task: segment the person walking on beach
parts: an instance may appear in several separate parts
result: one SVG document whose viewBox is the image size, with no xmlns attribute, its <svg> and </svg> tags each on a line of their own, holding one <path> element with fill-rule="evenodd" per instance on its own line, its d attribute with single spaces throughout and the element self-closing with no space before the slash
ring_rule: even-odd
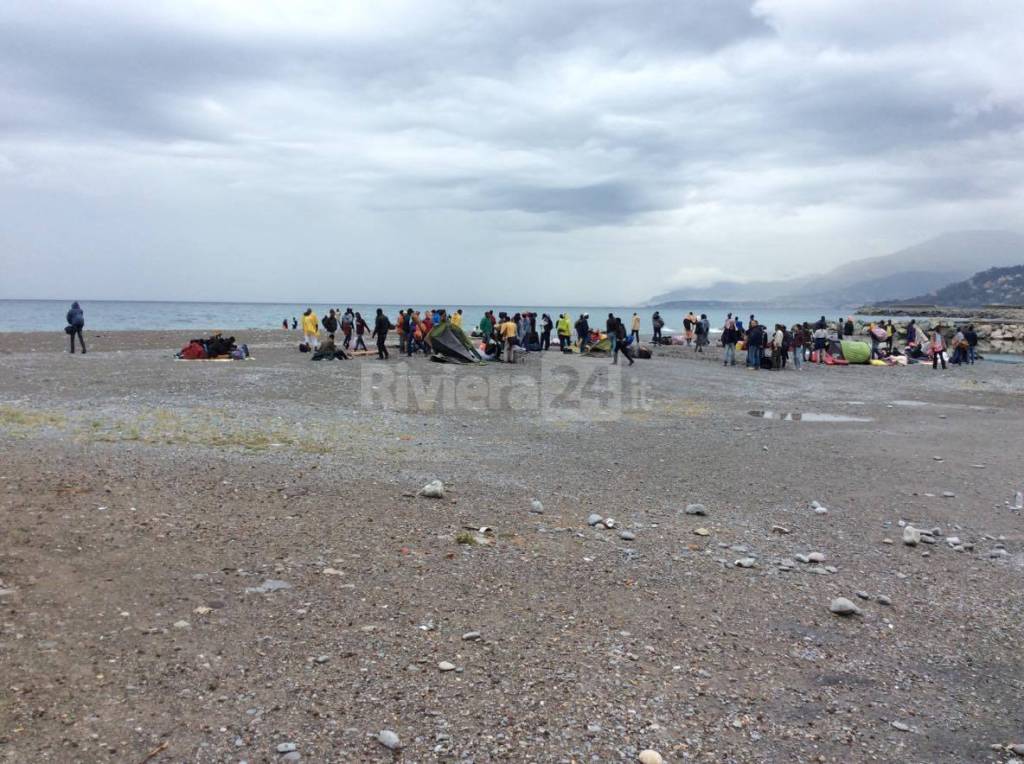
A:
<svg viewBox="0 0 1024 764">
<path fill-rule="evenodd" d="M 700 318 L 693 326 L 696 339 L 695 346 L 695 352 L 704 353 L 703 347 L 709 344 L 710 323 L 707 318 L 706 314 L 701 314 Z"/>
<path fill-rule="evenodd" d="M 814 350 L 818 364 L 824 364 L 828 333 L 826 328 L 819 321 L 812 335 Z"/>
<path fill-rule="evenodd" d="M 66 331 L 70 339 L 70 353 L 75 354 L 75 338 L 78 338 L 82 354 L 86 354 L 86 348 L 83 337 L 84 321 L 84 311 L 76 300 L 71 306 L 66 315 L 67 327 Z"/>
<path fill-rule="evenodd" d="M 730 313 L 725 322 L 722 333 L 721 341 L 723 348 L 723 366 L 735 366 L 735 351 L 738 338 L 738 334 L 735 321 Z"/>
<path fill-rule="evenodd" d="M 610 312 L 606 321 L 606 328 L 605 333 L 610 342 L 613 355 L 615 355 L 618 342 L 617 333 L 618 319 Z"/>
<path fill-rule="evenodd" d="M 652 338 L 652 343 L 657 344 L 661 344 L 662 340 L 662 330 L 664 326 L 664 321 L 660 315 L 660 311 L 655 311 L 652 317 L 652 327 L 653 331 Z"/>
<path fill-rule="evenodd" d="M 319 339 L 319 323 L 318 318 L 311 308 L 307 308 L 303 315 L 302 324 L 305 344 L 309 346 L 311 350 L 318 349 L 320 344 Z"/>
<path fill-rule="evenodd" d="M 631 336 L 634 342 L 640 343 L 640 327 L 641 323 L 639 315 L 634 311 L 631 321 Z"/>
<path fill-rule="evenodd" d="M 363 336 L 368 329 L 368 325 L 362 317 L 360 312 L 355 312 L 355 322 L 356 342 L 353 350 L 367 350 Z"/>
<path fill-rule="evenodd" d="M 628 345 L 627 332 L 624 324 L 620 318 L 612 317 L 615 323 L 613 334 L 614 338 L 613 343 L 613 364 L 617 364 L 618 358 L 620 351 L 628 361 L 631 367 L 634 363 L 634 359 Z"/>
<path fill-rule="evenodd" d="M 692 311 L 683 318 L 683 323 L 685 342 L 688 347 L 692 344 L 693 334 L 693 325 L 696 318 L 692 312 Z"/>
<path fill-rule="evenodd" d="M 387 332 L 393 327 L 381 308 L 377 308 L 376 312 L 375 325 L 373 330 L 372 337 L 376 339 L 377 352 L 379 360 L 387 360 L 389 356 L 386 344 Z"/>
<path fill-rule="evenodd" d="M 287 318 L 285 319 L 284 319 L 282 323 L 282 327 L 284 330 L 288 330 L 289 326 Z"/>
</svg>

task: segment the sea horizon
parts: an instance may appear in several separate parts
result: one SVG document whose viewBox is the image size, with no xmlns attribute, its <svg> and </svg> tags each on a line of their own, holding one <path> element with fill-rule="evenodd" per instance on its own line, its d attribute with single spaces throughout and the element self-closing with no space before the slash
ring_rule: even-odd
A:
<svg viewBox="0 0 1024 764">
<path fill-rule="evenodd" d="M 393 321 L 398 311 L 410 307 L 421 309 L 437 306 L 450 310 L 463 309 L 463 325 L 470 328 L 477 325 L 486 310 L 517 312 L 526 310 L 550 314 L 554 320 L 561 312 L 569 312 L 574 320 L 582 313 L 589 313 L 591 322 L 601 326 L 608 312 L 629 320 L 634 312 L 641 317 L 641 332 L 650 333 L 653 313 L 661 312 L 667 331 L 679 331 L 685 311 L 678 309 L 667 310 L 653 306 L 580 304 L 576 305 L 506 305 L 390 303 L 382 304 L 330 301 L 235 301 L 79 300 L 84 310 L 87 330 L 232 330 L 281 328 L 284 320 L 298 319 L 307 306 L 321 316 L 331 308 L 343 310 L 350 307 L 369 321 L 379 306 Z M 714 328 L 720 328 L 729 311 L 746 321 L 752 313 L 771 323 L 791 324 L 816 320 L 823 314 L 830 320 L 851 314 L 849 310 L 836 306 L 801 306 L 781 307 L 766 303 L 694 301 L 690 309 L 697 315 L 706 313 Z M 65 324 L 65 315 L 72 302 L 53 299 L 0 299 L 0 332 L 25 331 L 61 331 Z"/>
</svg>

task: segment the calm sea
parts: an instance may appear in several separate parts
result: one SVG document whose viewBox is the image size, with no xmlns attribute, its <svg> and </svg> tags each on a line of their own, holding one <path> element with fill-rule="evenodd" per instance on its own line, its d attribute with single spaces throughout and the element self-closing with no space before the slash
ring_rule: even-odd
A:
<svg viewBox="0 0 1024 764">
<path fill-rule="evenodd" d="M 300 318 L 305 307 L 312 307 L 321 318 L 330 307 L 359 311 L 371 323 L 377 307 L 382 307 L 393 321 L 401 308 L 417 306 L 340 304 L 332 306 L 319 303 L 251 303 L 83 301 L 87 329 L 98 330 L 165 329 L 186 329 L 200 332 L 227 329 L 279 329 L 284 319 Z M 61 331 L 65 325 L 65 315 L 71 303 L 49 300 L 0 300 L 0 331 Z M 623 306 L 501 306 L 451 305 L 446 307 L 452 310 L 461 307 L 464 313 L 464 327 L 474 327 L 487 309 L 510 312 L 533 311 L 539 314 L 548 313 L 554 320 L 562 312 L 568 311 L 574 320 L 583 312 L 590 313 L 591 323 L 602 327 L 609 311 L 622 317 L 628 326 L 633 312 L 640 314 L 643 334 L 650 333 L 653 309 Z M 752 312 L 762 322 L 791 324 L 816 320 L 823 314 L 833 319 L 848 312 L 836 307 L 774 308 L 738 303 L 732 310 L 746 321 Z M 720 328 L 729 309 L 718 305 L 711 306 L 694 303 L 691 309 L 698 315 L 706 312 L 714 328 Z M 661 311 L 668 331 L 679 331 L 685 311 L 679 310 Z"/>
</svg>

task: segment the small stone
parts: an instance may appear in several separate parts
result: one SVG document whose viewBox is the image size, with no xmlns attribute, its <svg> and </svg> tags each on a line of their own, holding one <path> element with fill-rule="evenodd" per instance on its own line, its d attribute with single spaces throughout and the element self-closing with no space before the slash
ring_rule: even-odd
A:
<svg viewBox="0 0 1024 764">
<path fill-rule="evenodd" d="M 879 595 L 876 599 L 879 605 L 887 606 L 891 606 L 892 602 L 891 598 L 885 595 Z"/>
<path fill-rule="evenodd" d="M 174 628 L 179 629 L 190 629 L 191 625 L 188 621 L 184 620 L 177 620 L 173 625 Z"/>
<path fill-rule="evenodd" d="M 685 514 L 691 515 L 702 516 L 708 515 L 705 506 L 702 504 L 689 504 L 685 509 Z"/>
<path fill-rule="evenodd" d="M 929 533 L 922 532 L 920 536 L 920 541 L 926 544 L 933 545 L 937 543 L 936 538 Z"/>
<path fill-rule="evenodd" d="M 812 563 L 820 563 L 825 561 L 826 557 L 823 553 L 819 552 L 812 552 L 807 555 L 807 559 Z"/>
<path fill-rule="evenodd" d="M 638 754 L 637 761 L 641 764 L 663 764 L 664 760 L 660 753 L 652 749 L 645 749 Z"/>
<path fill-rule="evenodd" d="M 276 748 L 277 753 L 282 754 L 289 753 L 297 750 L 297 745 L 293 742 L 285 742 L 277 745 Z"/>
<path fill-rule="evenodd" d="M 602 521 L 606 528 L 611 529 L 616 526 L 616 519 L 609 517 Z"/>
<path fill-rule="evenodd" d="M 788 558 L 783 558 L 778 563 L 779 567 L 788 570 L 794 568 L 796 565 L 796 561 Z"/>
<path fill-rule="evenodd" d="M 1024 743 L 1020 743 L 1016 744 L 1012 744 L 1008 746 L 1008 750 L 1012 753 L 1016 755 L 1024 755 Z"/>
<path fill-rule="evenodd" d="M 315 658 L 315 662 L 322 665 L 329 661 L 329 655 L 321 655 Z"/>
<path fill-rule="evenodd" d="M 336 576 L 340 576 L 344 575 L 343 571 L 336 569 L 332 567 L 327 567 L 321 570 L 321 575 Z"/>
<path fill-rule="evenodd" d="M 390 730 L 383 730 L 378 733 L 377 739 L 378 743 L 391 750 L 397 750 L 401 748 L 402 744 L 398 735 L 394 732 Z"/>
<path fill-rule="evenodd" d="M 941 495 L 945 498 L 954 498 L 956 494 L 950 491 L 944 491 Z"/>
<path fill-rule="evenodd" d="M 427 498 L 443 498 L 445 494 L 445 487 L 442 481 L 435 479 L 424 486 L 420 491 L 420 495 Z"/>
<path fill-rule="evenodd" d="M 470 631 L 462 634 L 462 640 L 467 641 L 476 641 L 481 639 L 483 637 L 479 631 Z"/>
<path fill-rule="evenodd" d="M 857 597 L 863 600 L 869 600 L 870 596 L 867 592 L 863 591 L 858 591 L 854 593 Z"/>
<path fill-rule="evenodd" d="M 800 554 L 799 553 L 794 555 L 794 558 L 797 562 L 806 564 L 810 562 L 810 559 L 808 555 Z"/>
<path fill-rule="evenodd" d="M 902 722 L 898 721 L 892 721 L 891 724 L 892 727 L 900 731 L 909 731 L 911 730 L 910 726 Z"/>
<path fill-rule="evenodd" d="M 626 530 L 621 530 L 618 535 L 620 539 L 626 541 L 631 541 L 636 539 L 635 535 L 633 532 Z"/>
<path fill-rule="evenodd" d="M 887 537 L 882 539 L 882 543 L 886 545 L 891 545 L 894 543 L 892 539 Z"/>
<path fill-rule="evenodd" d="M 949 546 L 954 547 L 961 546 L 962 543 L 959 537 L 954 536 L 950 536 L 945 539 L 946 542 Z"/>
<path fill-rule="evenodd" d="M 587 725 L 587 732 L 590 734 L 597 734 L 601 732 L 603 728 L 598 724 L 592 723 Z"/>
<path fill-rule="evenodd" d="M 755 566 L 756 562 L 755 558 L 749 557 L 746 557 L 738 559 L 734 562 L 735 567 L 747 568 L 751 568 Z"/>
<path fill-rule="evenodd" d="M 293 751 L 283 755 L 279 760 L 286 762 L 294 762 L 301 761 L 301 755 L 298 751 Z"/>
<path fill-rule="evenodd" d="M 693 531 L 696 535 L 705 537 L 710 535 L 710 531 L 707 528 L 701 527 Z"/>
<path fill-rule="evenodd" d="M 771 529 L 772 533 L 777 533 L 785 535 L 790 533 L 789 529 L 783 526 L 779 525 L 773 525 Z"/>
<path fill-rule="evenodd" d="M 993 559 L 1004 558 L 1009 556 L 1009 552 L 1005 549 L 1000 548 L 996 548 L 991 550 L 988 554 L 989 559 Z"/>
<path fill-rule="evenodd" d="M 814 513 L 819 515 L 823 515 L 828 514 L 828 509 L 822 506 L 814 507 Z"/>
<path fill-rule="evenodd" d="M 455 665 L 447 661 L 442 661 L 437 664 L 438 669 L 442 672 L 448 672 L 453 671 L 457 668 Z"/>
<path fill-rule="evenodd" d="M 832 600 L 829 608 L 832 613 L 845 616 L 850 615 L 858 615 L 862 612 L 853 602 L 848 599 L 843 597 L 839 597 Z"/>
<path fill-rule="evenodd" d="M 601 515 L 593 513 L 588 516 L 587 520 L 588 526 L 595 526 L 602 523 L 603 519 Z"/>
<path fill-rule="evenodd" d="M 256 587 L 247 587 L 244 593 L 269 593 L 292 588 L 290 584 L 282 580 L 266 579 L 263 583 Z"/>
<path fill-rule="evenodd" d="M 908 525 L 903 529 L 903 543 L 908 546 L 916 546 L 920 543 L 922 535 L 920 531 L 912 526 Z"/>
<path fill-rule="evenodd" d="M 531 512 L 538 514 L 544 514 L 544 509 L 543 505 L 538 499 L 532 499 L 531 504 Z"/>
</svg>

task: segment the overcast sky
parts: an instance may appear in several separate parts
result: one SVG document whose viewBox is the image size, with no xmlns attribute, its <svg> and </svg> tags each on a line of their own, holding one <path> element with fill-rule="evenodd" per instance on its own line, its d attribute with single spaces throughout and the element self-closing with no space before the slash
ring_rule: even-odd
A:
<svg viewBox="0 0 1024 764">
<path fill-rule="evenodd" d="M 0 297 L 266 300 L 312 298 L 359 302 L 628 303 L 681 284 L 795 275 L 912 244 L 944 231 L 968 228 L 1024 229 L 1024 16 L 1020 0 L 595 0 L 375 0 L 366 3 L 313 0 L 128 1 L 6 0 L 0 11 Z"/>
</svg>

